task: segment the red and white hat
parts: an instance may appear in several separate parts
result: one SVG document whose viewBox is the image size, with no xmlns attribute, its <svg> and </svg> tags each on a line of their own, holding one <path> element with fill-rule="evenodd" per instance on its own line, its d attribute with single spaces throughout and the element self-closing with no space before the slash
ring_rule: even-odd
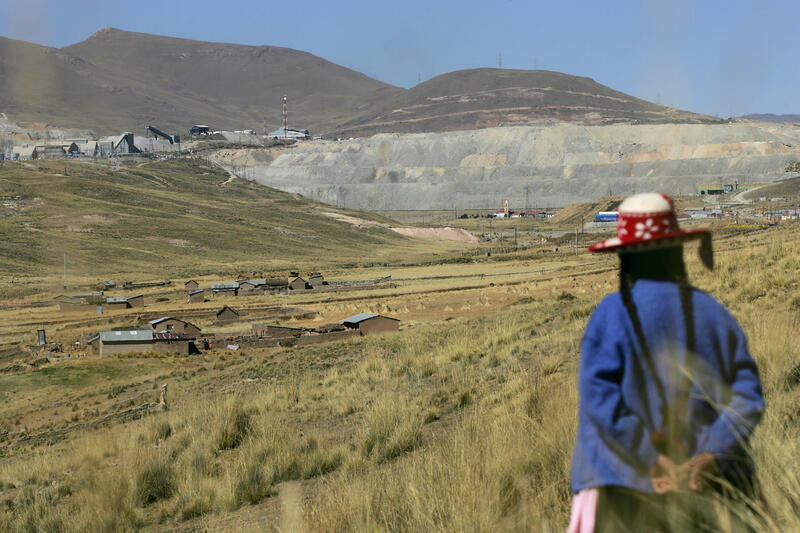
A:
<svg viewBox="0 0 800 533">
<path fill-rule="evenodd" d="M 643 251 L 677 245 L 686 240 L 702 238 L 710 253 L 710 232 L 705 229 L 679 229 L 672 199 L 661 193 L 643 193 L 628 197 L 619 205 L 617 220 L 617 236 L 594 244 L 588 248 L 593 252 L 614 251 L 620 253 Z M 703 262 L 710 267 L 704 257 Z"/>
</svg>

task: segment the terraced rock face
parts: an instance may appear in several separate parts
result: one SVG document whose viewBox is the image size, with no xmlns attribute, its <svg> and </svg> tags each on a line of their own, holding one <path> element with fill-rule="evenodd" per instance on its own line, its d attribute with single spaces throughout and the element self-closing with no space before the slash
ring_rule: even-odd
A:
<svg viewBox="0 0 800 533">
<path fill-rule="evenodd" d="M 558 206 L 608 195 L 625 195 L 654 189 L 672 194 L 690 193 L 703 183 L 761 183 L 787 177 L 786 168 L 800 159 L 800 127 L 793 126 L 740 123 L 720 125 L 644 125 L 511 127 L 440 133 L 410 134 L 379 134 L 370 138 L 347 141 L 315 141 L 291 148 L 270 163 L 257 163 L 247 168 L 243 176 L 269 186 L 333 204 L 362 209 L 431 209 L 500 207 L 503 199 L 509 198 L 512 208 L 524 208 L 527 198 L 530 207 Z"/>
</svg>

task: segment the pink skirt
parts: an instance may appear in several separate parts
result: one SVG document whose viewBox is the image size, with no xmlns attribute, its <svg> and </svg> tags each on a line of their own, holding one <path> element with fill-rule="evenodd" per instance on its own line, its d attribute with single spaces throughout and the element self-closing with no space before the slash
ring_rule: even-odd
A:
<svg viewBox="0 0 800 533">
<path fill-rule="evenodd" d="M 575 494 L 572 501 L 572 507 L 570 524 L 568 529 L 568 533 L 594 533 L 599 492 L 597 488 L 591 488 L 582 490 Z"/>
</svg>

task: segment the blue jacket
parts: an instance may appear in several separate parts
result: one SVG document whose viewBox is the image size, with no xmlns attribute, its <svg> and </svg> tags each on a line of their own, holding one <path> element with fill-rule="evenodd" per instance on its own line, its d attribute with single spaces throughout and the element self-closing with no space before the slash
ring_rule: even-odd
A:
<svg viewBox="0 0 800 533">
<path fill-rule="evenodd" d="M 631 291 L 655 369 L 655 375 L 649 369 L 620 293 L 609 294 L 597 307 L 590 320 L 583 340 L 579 374 L 579 419 L 571 471 L 572 491 L 603 486 L 621 486 L 652 493 L 649 472 L 659 454 L 649 436 L 663 425 L 663 400 L 654 382 L 660 380 L 668 403 L 674 405 L 685 375 L 693 376 L 688 412 L 678 414 L 683 436 L 680 440 L 690 456 L 707 451 L 722 460 L 743 455 L 742 447 L 761 417 L 764 407 L 757 367 L 748 351 L 746 337 L 732 315 L 712 297 L 696 289 L 692 290 L 695 337 L 695 350 L 691 369 L 686 368 L 686 327 L 677 284 L 665 281 L 638 280 Z"/>
</svg>

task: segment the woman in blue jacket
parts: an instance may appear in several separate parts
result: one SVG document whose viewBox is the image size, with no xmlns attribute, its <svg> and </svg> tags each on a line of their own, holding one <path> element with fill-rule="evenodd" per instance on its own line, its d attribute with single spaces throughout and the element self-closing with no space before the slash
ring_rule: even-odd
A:
<svg viewBox="0 0 800 533">
<path fill-rule="evenodd" d="M 620 254 L 620 291 L 607 296 L 593 313 L 583 339 L 579 375 L 579 422 L 571 469 L 573 512 L 570 531 L 585 533 L 595 531 L 716 531 L 713 507 L 708 505 L 710 495 L 736 491 L 752 498 L 756 492 L 752 463 L 746 451 L 747 440 L 761 417 L 764 407 L 757 367 L 749 353 L 746 338 L 735 318 L 715 299 L 689 285 L 683 258 L 683 242 L 701 238 L 700 255 L 706 267 L 713 268 L 710 235 L 706 230 L 680 230 L 671 199 L 661 194 L 648 193 L 631 196 L 618 207 L 617 236 L 589 247 L 593 251 L 614 251 Z"/>
</svg>

